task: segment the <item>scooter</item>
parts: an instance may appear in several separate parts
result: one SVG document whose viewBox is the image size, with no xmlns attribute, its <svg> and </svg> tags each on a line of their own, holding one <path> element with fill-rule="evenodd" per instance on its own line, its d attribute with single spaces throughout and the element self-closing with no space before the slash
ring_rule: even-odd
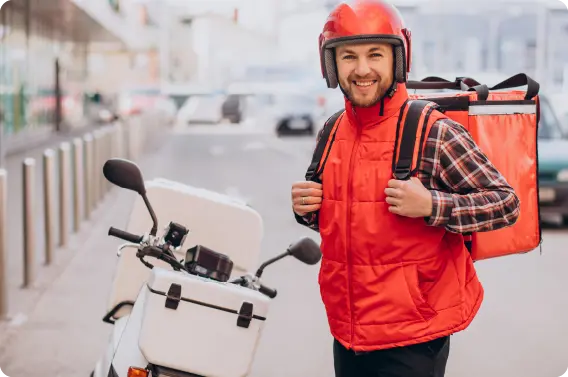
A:
<svg viewBox="0 0 568 377">
<path fill-rule="evenodd" d="M 292 256 L 305 264 L 314 265 L 321 260 L 321 252 L 318 244 L 309 238 L 302 238 L 289 246 L 285 252 L 261 264 L 255 274 L 247 273 L 234 275 L 235 262 L 228 256 L 202 244 L 196 244 L 186 250 L 184 259 L 178 260 L 178 256 L 186 243 L 190 230 L 178 222 L 171 221 L 158 235 L 158 220 L 147 194 L 145 182 L 137 165 L 130 161 L 116 158 L 106 161 L 103 170 L 104 177 L 115 185 L 138 193 L 152 218 L 152 227 L 149 233 L 142 235 L 111 227 L 108 234 L 128 242 L 119 248 L 119 256 L 126 255 L 121 251 L 126 248 L 136 248 L 135 256 L 148 272 L 146 280 L 141 283 L 135 301 L 121 301 L 102 320 L 115 325 L 106 351 L 91 374 L 92 377 L 244 377 L 249 375 L 271 302 L 277 295 L 277 291 L 262 284 L 261 277 L 266 267 L 288 256 Z M 252 213 L 252 209 L 225 202 L 221 208 L 238 208 L 244 219 Z M 221 204 L 220 198 L 202 199 Z"/>
</svg>

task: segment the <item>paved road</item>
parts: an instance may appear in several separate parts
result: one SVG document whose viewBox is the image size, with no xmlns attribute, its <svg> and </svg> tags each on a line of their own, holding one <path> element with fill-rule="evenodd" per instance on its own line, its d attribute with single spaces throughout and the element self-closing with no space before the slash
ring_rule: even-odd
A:
<svg viewBox="0 0 568 377">
<path fill-rule="evenodd" d="M 447 376 L 464 377 L 494 376 L 507 377 L 559 377 L 568 369 L 568 349 L 563 342 L 568 336 L 568 294 L 564 293 L 568 285 L 568 276 L 565 272 L 568 258 L 565 248 L 568 238 L 562 230 L 546 230 L 542 256 L 537 252 L 525 255 L 478 263 L 477 267 L 486 291 L 486 298 L 479 315 L 470 328 L 454 337 Z M 69 266 L 37 303 L 36 310 L 0 350 L 0 367 L 11 377 L 57 376 L 62 377 L 86 376 L 105 345 L 111 327 L 100 322 L 107 296 L 115 261 L 113 247 L 120 242 L 95 234 L 105 234 L 106 226 L 124 223 L 132 197 L 131 193 L 117 192 L 103 207 L 93 236 L 82 246 Z M 146 178 L 159 176 L 244 197 L 264 216 L 265 228 L 263 260 L 283 251 L 295 239 L 308 234 L 319 241 L 317 234 L 296 224 L 291 213 L 289 201 L 289 188 L 292 182 L 302 178 L 310 156 L 311 141 L 307 139 L 277 140 L 267 134 L 228 135 L 199 132 L 175 134 L 165 143 L 160 153 L 151 156 L 143 164 Z M 279 290 L 279 295 L 273 303 L 252 372 L 252 377 L 333 377 L 330 338 L 317 284 L 317 266 L 309 267 L 289 259 L 268 268 L 264 273 L 265 283 Z"/>
</svg>

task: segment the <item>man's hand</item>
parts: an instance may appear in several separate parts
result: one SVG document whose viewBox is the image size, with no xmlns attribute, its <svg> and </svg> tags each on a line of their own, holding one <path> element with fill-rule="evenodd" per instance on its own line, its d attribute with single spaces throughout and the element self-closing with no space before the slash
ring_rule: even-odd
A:
<svg viewBox="0 0 568 377">
<path fill-rule="evenodd" d="M 386 201 L 390 205 L 388 210 L 392 213 L 413 218 L 432 216 L 432 197 L 430 191 L 426 189 L 419 179 L 412 177 L 410 180 L 404 181 L 392 179 L 388 183 L 388 188 L 384 189 L 387 196 Z"/>
<path fill-rule="evenodd" d="M 294 212 L 300 216 L 304 216 L 309 213 L 319 210 L 321 206 L 323 193 L 321 184 L 310 181 L 303 181 L 301 182 L 297 182 L 292 185 L 292 203 Z"/>
</svg>

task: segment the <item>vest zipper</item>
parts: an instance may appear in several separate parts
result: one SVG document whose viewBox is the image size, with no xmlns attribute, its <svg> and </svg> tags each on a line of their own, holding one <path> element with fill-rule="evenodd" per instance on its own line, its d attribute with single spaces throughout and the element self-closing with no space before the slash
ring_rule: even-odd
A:
<svg viewBox="0 0 568 377">
<path fill-rule="evenodd" d="M 357 136 L 351 152 L 350 164 L 348 176 L 348 183 L 347 214 L 346 218 L 347 234 L 346 247 L 348 276 L 349 296 L 351 321 L 350 340 L 351 346 L 353 346 L 354 330 L 353 298 L 351 258 L 351 228 L 352 198 L 353 186 L 352 177 L 354 166 L 354 156 L 355 156 L 359 146 L 361 131 L 361 126 L 355 110 L 353 108 L 353 113 L 357 123 Z"/>
</svg>

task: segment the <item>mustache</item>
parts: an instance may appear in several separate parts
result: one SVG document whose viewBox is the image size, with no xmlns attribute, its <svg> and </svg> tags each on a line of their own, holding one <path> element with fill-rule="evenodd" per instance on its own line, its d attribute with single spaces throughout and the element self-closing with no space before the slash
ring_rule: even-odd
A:
<svg viewBox="0 0 568 377">
<path fill-rule="evenodd" d="M 373 75 L 360 76 L 356 75 L 351 75 L 347 78 L 350 82 L 354 81 L 367 80 L 375 80 L 379 82 L 383 81 L 380 75 L 373 74 Z"/>
</svg>

